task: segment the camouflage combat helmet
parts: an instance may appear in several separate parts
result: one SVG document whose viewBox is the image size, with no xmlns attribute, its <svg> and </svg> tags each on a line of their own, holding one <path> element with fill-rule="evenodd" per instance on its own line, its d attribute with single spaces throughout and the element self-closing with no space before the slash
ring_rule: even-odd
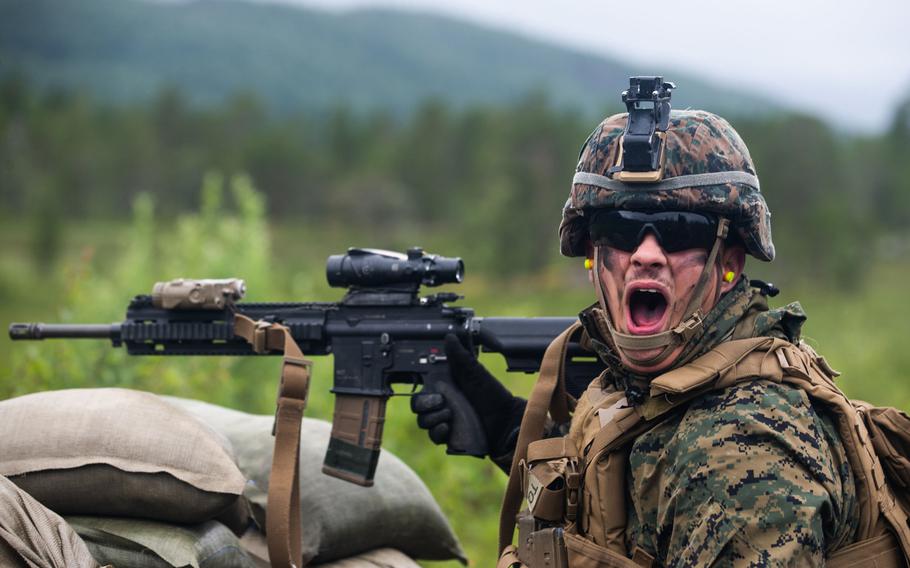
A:
<svg viewBox="0 0 910 568">
<path fill-rule="evenodd" d="M 733 231 L 742 241 L 749 253 L 762 260 L 770 261 L 775 256 L 770 229 L 770 214 L 759 189 L 759 183 L 747 148 L 735 130 L 722 118 L 704 111 L 670 112 L 671 91 L 677 86 L 658 76 L 630 77 L 630 87 L 621 94 L 628 112 L 607 118 L 591 134 L 581 151 L 569 199 L 564 208 L 560 227 L 561 251 L 568 256 L 585 256 L 589 233 L 589 217 L 597 210 L 682 211 L 712 214 L 717 217 L 717 231 L 704 266 L 690 296 L 681 321 L 672 328 L 655 334 L 641 335 L 624 333 L 606 317 L 605 323 L 614 347 L 631 362 L 642 367 L 656 366 L 667 360 L 676 348 L 690 341 L 702 331 L 706 317 L 702 305 L 721 245 Z M 609 312 L 601 278 L 594 278 L 604 313 Z M 594 247 L 594 266 L 600 266 L 601 247 Z"/>
<path fill-rule="evenodd" d="M 701 110 L 685 110 L 671 112 L 666 135 L 666 152 L 663 180 L 653 183 L 625 183 L 610 176 L 608 171 L 617 161 L 628 116 L 625 112 L 606 118 L 590 135 L 581 151 L 569 198 L 564 207 L 559 231 L 561 252 L 567 256 L 584 256 L 588 230 L 587 214 L 594 209 L 693 211 L 713 214 L 729 219 L 731 231 L 738 235 L 749 254 L 763 261 L 772 261 L 776 253 L 771 238 L 770 213 L 762 195 L 749 152 L 741 138 L 728 122 L 719 116 Z"/>
</svg>

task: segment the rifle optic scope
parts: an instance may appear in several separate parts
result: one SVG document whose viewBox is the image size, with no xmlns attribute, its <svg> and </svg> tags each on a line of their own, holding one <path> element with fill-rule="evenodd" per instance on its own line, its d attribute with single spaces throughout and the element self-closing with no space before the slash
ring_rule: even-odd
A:
<svg viewBox="0 0 910 568">
<path fill-rule="evenodd" d="M 409 248 L 406 254 L 383 250 L 373 249 L 350 248 L 346 254 L 329 256 L 326 269 L 328 284 L 333 287 L 352 287 L 417 286 L 421 285 L 436 286 L 448 283 L 460 283 L 463 279 L 464 265 L 461 259 L 427 254 L 419 247 Z"/>
</svg>

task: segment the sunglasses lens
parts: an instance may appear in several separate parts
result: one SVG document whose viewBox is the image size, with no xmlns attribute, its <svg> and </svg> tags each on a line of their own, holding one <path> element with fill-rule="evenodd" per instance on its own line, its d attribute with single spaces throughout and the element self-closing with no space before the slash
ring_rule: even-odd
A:
<svg viewBox="0 0 910 568">
<path fill-rule="evenodd" d="M 716 233 L 717 222 L 703 215 L 694 213 L 667 213 L 668 217 L 654 226 L 660 231 L 662 247 L 668 252 L 676 252 L 689 249 L 698 248 L 709 249 L 713 243 Z"/>
<path fill-rule="evenodd" d="M 639 235 L 644 225 L 640 220 L 630 217 L 623 211 L 596 212 L 589 226 L 591 240 L 597 246 L 606 245 L 630 253 L 636 249 L 643 235 Z"/>
<path fill-rule="evenodd" d="M 627 252 L 632 252 L 638 247 L 647 232 L 653 232 L 664 250 L 671 253 L 694 248 L 710 249 L 716 235 L 717 219 L 711 216 L 698 213 L 684 212 L 660 212 L 652 213 L 610 210 L 596 212 L 592 217 L 589 227 L 591 240 L 597 246 L 606 245 Z"/>
</svg>

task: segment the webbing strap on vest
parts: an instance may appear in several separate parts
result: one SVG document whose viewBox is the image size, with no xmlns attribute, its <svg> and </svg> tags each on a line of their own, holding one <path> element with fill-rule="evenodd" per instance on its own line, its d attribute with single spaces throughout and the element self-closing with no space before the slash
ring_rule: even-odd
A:
<svg viewBox="0 0 910 568">
<path fill-rule="evenodd" d="M 828 568 L 860 568 L 864 567 L 881 568 L 898 568 L 906 566 L 900 544 L 890 532 L 885 534 L 849 545 L 828 556 L 825 563 Z"/>
<path fill-rule="evenodd" d="M 497 563 L 497 568 L 511 568 L 515 566 L 523 566 L 517 554 L 516 547 L 510 544 L 503 550 Z"/>
<path fill-rule="evenodd" d="M 275 438 L 272 466 L 270 473 L 267 504 L 266 531 L 270 563 L 273 567 L 290 568 L 302 568 L 302 532 L 299 487 L 299 460 L 301 425 L 306 404 L 312 363 L 306 359 L 287 327 L 279 324 L 261 321 L 257 322 L 240 314 L 234 314 L 234 333 L 249 342 L 255 352 L 282 351 L 284 355 L 278 392 L 276 413 L 273 434 Z"/>
<path fill-rule="evenodd" d="M 857 495 L 861 510 L 859 531 L 861 541 L 880 536 L 882 529 L 879 514 L 887 521 L 905 555 L 905 559 L 910 563 L 910 520 L 907 513 L 899 506 L 891 489 L 887 483 L 885 474 L 868 430 L 858 411 L 844 394 L 822 370 L 822 366 L 817 358 L 790 344 L 786 344 L 775 352 L 782 368 L 784 382 L 802 388 L 810 398 L 820 401 L 837 414 L 840 435 L 857 483 Z"/>
<path fill-rule="evenodd" d="M 512 542 L 516 521 L 522 499 L 521 476 L 522 464 L 527 456 L 528 444 L 542 437 L 548 410 L 556 422 L 566 422 L 570 419 L 565 388 L 565 360 L 570 339 L 582 328 L 580 322 L 575 322 L 552 342 L 547 349 L 541 364 L 540 375 L 529 398 L 522 420 L 507 487 L 504 496 L 500 515 L 499 550 L 501 555 Z"/>
</svg>

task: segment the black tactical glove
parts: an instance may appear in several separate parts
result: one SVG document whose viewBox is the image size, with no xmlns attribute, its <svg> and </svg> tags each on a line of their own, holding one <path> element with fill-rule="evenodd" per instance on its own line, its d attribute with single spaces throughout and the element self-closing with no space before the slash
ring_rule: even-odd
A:
<svg viewBox="0 0 910 568">
<path fill-rule="evenodd" d="M 513 452 L 526 403 L 525 399 L 514 396 L 480 364 L 474 354 L 463 346 L 455 335 L 450 334 L 445 337 L 445 352 L 455 384 L 464 394 L 477 413 L 485 433 L 490 454 L 497 464 Z M 411 400 L 411 408 L 418 416 L 418 426 L 427 430 L 432 441 L 437 444 L 445 443 L 448 439 L 451 427 L 452 411 L 446 398 L 441 393 L 416 393 Z"/>
</svg>

